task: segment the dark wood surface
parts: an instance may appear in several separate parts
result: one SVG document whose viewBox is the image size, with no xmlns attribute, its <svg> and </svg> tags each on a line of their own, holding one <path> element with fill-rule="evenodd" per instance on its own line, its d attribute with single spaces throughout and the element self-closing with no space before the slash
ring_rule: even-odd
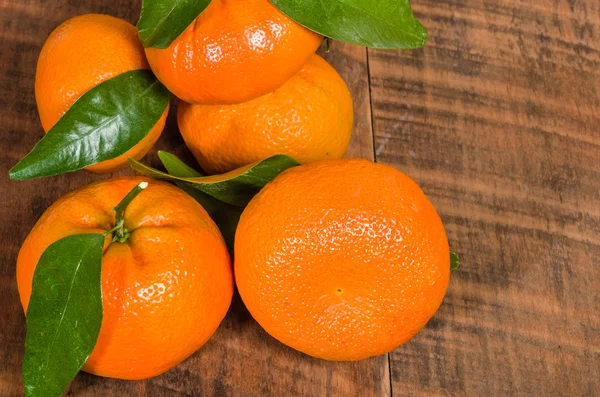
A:
<svg viewBox="0 0 600 397">
<path fill-rule="evenodd" d="M 596 0 L 414 0 L 414 9 L 431 34 L 426 48 L 414 52 L 377 51 L 336 43 L 326 57 L 347 80 L 357 105 L 355 133 L 349 155 L 393 165 L 416 180 L 438 208 L 446 226 L 451 247 L 461 256 L 462 267 L 453 274 L 446 299 L 434 319 L 411 341 L 390 354 L 355 363 L 333 363 L 313 359 L 281 345 L 261 330 L 235 296 L 230 312 L 213 338 L 196 354 L 164 375 L 144 381 L 128 382 L 80 374 L 67 393 L 73 396 L 590 396 L 600 396 L 600 3 Z M 33 85 L 37 56 L 48 34 L 63 20 L 82 13 L 102 12 L 136 22 L 140 1 L 4 0 L 0 1 L 0 146 L 2 150 L 0 228 L 0 396 L 22 396 L 20 373 L 25 329 L 15 281 L 15 264 L 18 248 L 39 216 L 58 196 L 102 177 L 83 172 L 26 182 L 8 182 L 7 171 L 43 136 L 35 105 Z M 191 161 L 172 116 L 157 148 L 169 150 Z M 147 160 L 157 165 L 155 150 Z"/>
</svg>

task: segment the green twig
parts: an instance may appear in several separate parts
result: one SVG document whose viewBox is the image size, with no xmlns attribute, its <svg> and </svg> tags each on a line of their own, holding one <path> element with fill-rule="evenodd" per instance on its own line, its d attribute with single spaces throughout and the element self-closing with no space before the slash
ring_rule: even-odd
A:
<svg viewBox="0 0 600 397">
<path fill-rule="evenodd" d="M 124 199 L 116 206 L 114 208 L 115 213 L 116 211 L 115 226 L 104 234 L 105 236 L 111 233 L 114 233 L 113 238 L 113 242 L 125 243 L 130 235 L 129 231 L 124 227 L 124 212 L 126 208 L 133 200 L 138 194 L 148 186 L 148 182 L 144 182 L 146 181 L 140 183 L 126 195 Z"/>
</svg>

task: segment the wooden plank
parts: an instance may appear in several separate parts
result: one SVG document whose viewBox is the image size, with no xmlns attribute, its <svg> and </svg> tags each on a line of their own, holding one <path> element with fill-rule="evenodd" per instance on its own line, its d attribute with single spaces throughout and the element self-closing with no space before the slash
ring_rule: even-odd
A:
<svg viewBox="0 0 600 397">
<path fill-rule="evenodd" d="M 570 1 L 500 1 L 418 0 L 413 6 L 432 37 L 425 49 L 413 52 L 369 51 L 376 155 L 379 162 L 392 164 L 418 181 L 437 207 L 445 223 L 452 248 L 461 255 L 462 268 L 453 274 L 446 300 L 433 320 L 409 343 L 393 352 L 391 364 L 394 396 L 489 396 L 512 395 L 543 396 L 600 396 L 600 98 L 600 3 L 594 0 Z"/>
<path fill-rule="evenodd" d="M 69 191 L 106 176 L 99 176 L 83 172 L 25 182 L 9 182 L 6 171 L 24 155 L 43 134 L 38 119 L 33 91 L 35 67 L 39 51 L 49 33 L 61 22 L 72 16 L 93 12 L 108 13 L 135 23 L 140 2 L 90 1 L 75 2 L 64 0 L 49 2 L 8 0 L 1 4 L 0 37 L 5 45 L 0 56 L 0 74 L 2 78 L 0 89 L 0 122 L 4 129 L 0 142 L 5 154 L 1 160 L 3 167 L 1 190 L 4 203 L 0 210 L 3 221 L 0 227 L 0 241 L 4 245 L 0 266 L 0 395 L 9 397 L 22 395 L 20 372 L 25 332 L 24 319 L 18 298 L 14 276 L 16 256 L 20 245 L 39 216 L 57 198 Z M 132 382 L 101 378 L 83 373 L 76 378 L 68 394 L 75 396 L 227 396 L 335 395 L 390 396 L 388 357 L 382 356 L 356 363 L 334 363 L 313 359 L 283 346 L 265 333 L 250 316 L 236 294 L 230 312 L 214 337 L 198 352 L 179 366 L 161 376 L 144 381 Z M 373 159 L 373 141 L 370 110 L 366 52 L 363 48 L 336 43 L 326 58 L 337 68 L 348 83 L 355 99 L 356 111 L 356 129 L 348 155 Z M 173 152 L 191 162 L 191 157 L 178 133 L 174 117 L 169 117 L 167 128 L 156 147 Z M 153 165 L 157 165 L 156 148 L 147 159 Z"/>
</svg>

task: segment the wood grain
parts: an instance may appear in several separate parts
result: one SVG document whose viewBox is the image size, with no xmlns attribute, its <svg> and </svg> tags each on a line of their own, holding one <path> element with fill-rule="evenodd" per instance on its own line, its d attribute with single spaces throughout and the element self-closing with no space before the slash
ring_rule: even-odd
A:
<svg viewBox="0 0 600 397">
<path fill-rule="evenodd" d="M 600 150 L 600 4 L 596 1 L 498 1 L 420 0 L 414 7 L 432 37 L 425 49 L 413 52 L 369 51 L 376 157 L 379 162 L 391 164 L 415 178 L 436 205 L 446 225 L 451 246 L 462 258 L 462 268 L 453 274 L 447 297 L 436 317 L 409 343 L 392 353 L 393 395 L 430 396 L 496 396 L 505 395 L 548 396 L 600 396 Z"/>
</svg>

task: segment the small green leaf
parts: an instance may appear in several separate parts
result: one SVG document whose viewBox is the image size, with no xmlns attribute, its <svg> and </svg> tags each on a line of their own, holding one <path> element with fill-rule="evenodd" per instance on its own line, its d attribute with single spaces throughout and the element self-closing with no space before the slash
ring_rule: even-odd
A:
<svg viewBox="0 0 600 397">
<path fill-rule="evenodd" d="M 102 319 L 101 268 L 104 235 L 99 234 L 83 234 L 69 236 L 55 242 L 44 251 L 35 270 L 32 285 L 32 291 L 26 317 L 27 332 L 25 344 L 25 353 L 22 369 L 26 395 L 30 397 L 59 397 L 84 364 L 95 346 L 100 330 Z"/>
<path fill-rule="evenodd" d="M 187 182 L 177 181 L 176 185 L 186 192 L 200 203 L 218 226 L 231 252 L 232 251 L 234 241 L 235 233 L 243 208 L 224 203 L 193 187 L 193 185 Z M 181 178 L 194 178 L 203 175 L 184 163 L 174 155 L 164 151 L 159 151 L 158 155 L 170 175 Z"/>
<path fill-rule="evenodd" d="M 81 96 L 35 146 L 32 151 L 10 170 L 10 178 L 14 180 L 23 180 L 45 176 L 51 176 L 66 172 L 76 171 L 90 165 L 122 155 L 142 140 L 159 120 L 169 103 L 169 92 L 149 70 L 136 70 L 119 75 L 100 84 Z"/>
<path fill-rule="evenodd" d="M 166 151 L 158 150 L 158 156 L 164 166 L 167 170 L 167 172 L 173 176 L 184 178 L 193 178 L 206 176 L 201 173 L 193 168 L 189 166 L 182 161 L 176 156 Z"/>
<path fill-rule="evenodd" d="M 426 42 L 428 38 L 427 32 L 420 22 L 416 20 L 412 12 L 409 0 L 302 0 L 269 0 L 281 11 L 300 24 L 327 37 L 372 48 L 389 49 L 413 49 L 422 47 Z"/>
<path fill-rule="evenodd" d="M 144 47 L 167 48 L 194 20 L 209 4 L 211 0 L 143 0 L 141 10 L 140 18 L 137 25 L 138 33 L 140 39 Z"/>
<path fill-rule="evenodd" d="M 459 268 L 459 259 L 458 255 L 453 252 L 450 252 L 450 270 L 453 271 Z"/>
<path fill-rule="evenodd" d="M 260 162 L 243 167 L 225 174 L 201 177 L 178 177 L 159 171 L 130 158 L 129 161 L 133 169 L 146 176 L 154 178 L 170 180 L 176 182 L 187 182 L 194 188 L 213 197 L 222 202 L 244 208 L 252 198 L 269 182 L 286 169 L 299 165 L 297 161 L 286 155 L 276 155 Z"/>
</svg>

